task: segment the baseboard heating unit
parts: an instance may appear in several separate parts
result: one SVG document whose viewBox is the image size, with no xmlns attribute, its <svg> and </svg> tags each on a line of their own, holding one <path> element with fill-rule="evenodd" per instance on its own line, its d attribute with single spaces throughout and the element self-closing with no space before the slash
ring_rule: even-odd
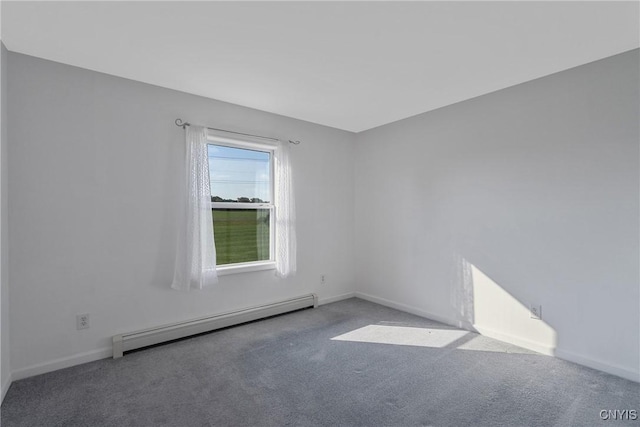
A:
<svg viewBox="0 0 640 427">
<path fill-rule="evenodd" d="M 318 306 L 317 294 L 308 295 L 282 301 L 201 318 L 142 330 L 114 336 L 113 341 L 113 358 L 122 357 L 124 352 L 149 346 L 227 327 L 301 309 Z"/>
</svg>

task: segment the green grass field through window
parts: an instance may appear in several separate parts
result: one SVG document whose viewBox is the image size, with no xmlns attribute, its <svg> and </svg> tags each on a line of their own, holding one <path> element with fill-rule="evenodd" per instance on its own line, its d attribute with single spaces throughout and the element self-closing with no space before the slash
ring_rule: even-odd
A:
<svg viewBox="0 0 640 427">
<path fill-rule="evenodd" d="M 212 209 L 213 213 L 214 237 L 217 256 L 216 257 L 217 265 L 269 260 L 270 214 L 270 209 Z"/>
</svg>

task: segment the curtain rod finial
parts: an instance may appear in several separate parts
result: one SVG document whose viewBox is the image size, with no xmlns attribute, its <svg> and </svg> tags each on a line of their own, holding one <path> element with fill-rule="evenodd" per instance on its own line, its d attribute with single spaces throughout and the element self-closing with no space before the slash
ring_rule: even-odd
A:
<svg viewBox="0 0 640 427">
<path fill-rule="evenodd" d="M 175 120 L 175 124 L 178 126 L 183 128 L 183 129 L 187 126 L 189 126 L 189 123 L 187 122 L 182 122 L 184 121 L 180 118 L 178 118 Z"/>
</svg>

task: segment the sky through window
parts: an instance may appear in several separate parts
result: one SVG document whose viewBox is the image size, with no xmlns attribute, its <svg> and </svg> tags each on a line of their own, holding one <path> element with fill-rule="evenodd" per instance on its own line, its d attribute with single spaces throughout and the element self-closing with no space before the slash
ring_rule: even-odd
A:
<svg viewBox="0 0 640 427">
<path fill-rule="evenodd" d="M 236 201 L 243 196 L 249 199 L 259 199 L 265 202 L 271 201 L 270 188 L 270 153 L 261 151 L 228 147 L 224 146 L 209 144 L 208 151 L 211 192 L 212 197 L 218 196 L 223 199 Z"/>
</svg>

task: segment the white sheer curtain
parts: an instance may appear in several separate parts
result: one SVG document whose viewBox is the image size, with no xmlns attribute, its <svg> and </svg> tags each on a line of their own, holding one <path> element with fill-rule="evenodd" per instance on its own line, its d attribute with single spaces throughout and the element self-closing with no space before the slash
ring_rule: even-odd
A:
<svg viewBox="0 0 640 427">
<path fill-rule="evenodd" d="M 186 127 L 186 156 L 185 160 L 186 170 L 186 180 L 183 197 L 180 203 L 184 208 L 180 219 L 174 277 L 171 287 L 175 289 L 187 291 L 191 288 L 201 289 L 207 285 L 217 283 L 216 260 L 216 252 L 214 242 L 208 157 L 207 136 L 205 128 L 191 125 Z"/>
<path fill-rule="evenodd" d="M 289 147 L 289 142 L 279 142 L 275 152 L 276 172 L 275 181 L 275 198 L 276 210 L 275 245 L 276 275 L 283 278 L 296 274 L 296 229 L 295 206 L 293 182 L 290 162 Z"/>
</svg>

